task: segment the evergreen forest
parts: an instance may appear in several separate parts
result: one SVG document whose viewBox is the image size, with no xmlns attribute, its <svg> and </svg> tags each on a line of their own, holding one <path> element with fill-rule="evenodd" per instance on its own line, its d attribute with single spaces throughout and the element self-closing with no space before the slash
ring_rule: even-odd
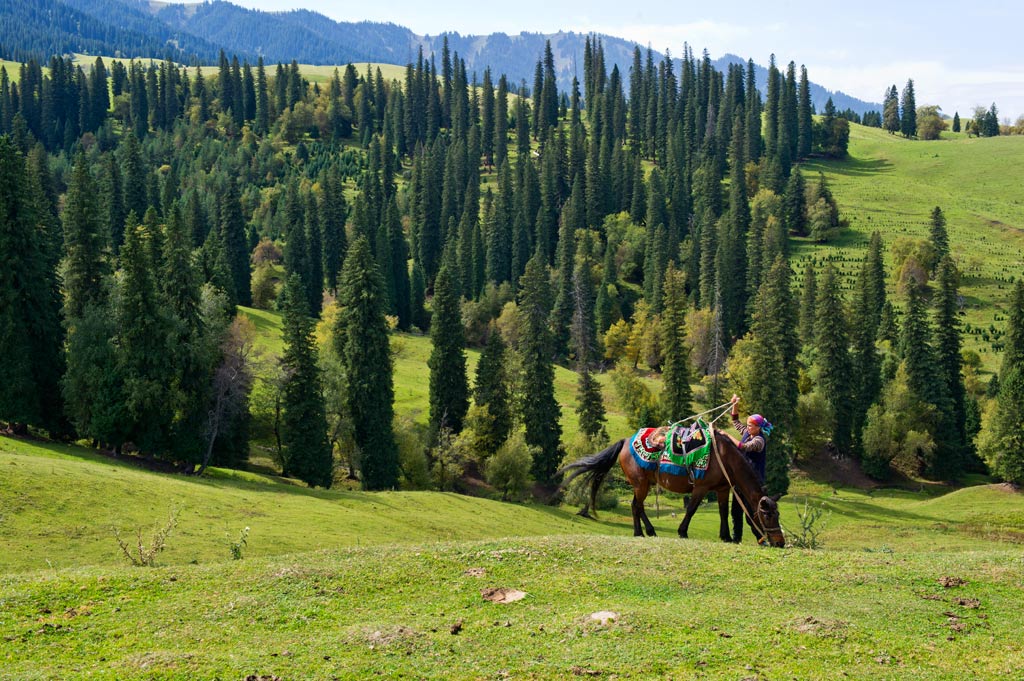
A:
<svg viewBox="0 0 1024 681">
<path fill-rule="evenodd" d="M 466 477 L 482 477 L 506 499 L 556 484 L 562 460 L 605 447 L 610 437 L 599 379 L 609 382 L 635 427 L 660 425 L 741 395 L 743 412 L 765 414 L 775 425 L 766 486 L 774 493 L 786 493 L 791 462 L 822 452 L 856 461 L 869 476 L 955 480 L 972 471 L 1024 483 L 1024 447 L 1013 417 L 1024 409 L 1024 278 L 1014 282 L 998 371 L 984 382 L 978 357 L 964 350 L 961 278 L 942 206 L 928 214 L 929 239 L 901 245 L 899 272 L 886 272 L 883 236 L 875 231 L 856 275 L 845 279 L 832 262 L 816 260 L 795 272 L 793 244 L 828 244 L 843 239 L 848 224 L 826 178 L 805 164 L 847 156 L 851 126 L 864 122 L 910 138 L 921 136 L 912 80 L 901 94 L 887 88 L 885 110 L 864 115 L 812 106 L 807 68 L 771 61 L 763 97 L 751 61 L 721 70 L 686 46 L 680 61 L 636 47 L 629 71 L 607 67 L 602 39 L 586 38 L 581 80 L 560 88 L 550 42 L 537 57 L 532 79 L 514 80 L 489 68 L 472 72 L 446 39 L 439 54 L 419 52 L 400 78 L 386 78 L 379 67 L 339 67 L 323 82 L 308 79 L 297 64 L 217 54 L 211 66 L 183 66 L 170 54 L 163 61 L 56 57 L 0 70 L 0 281 L 0 420 L 12 433 L 80 442 L 189 473 L 248 466 L 254 441 L 266 446 L 280 474 L 323 488 L 352 477 L 365 489 L 463 489 Z M 409 428 L 395 408 L 394 346 L 413 336 L 429 336 L 429 416 L 424 427 Z M 579 433 L 563 434 L 553 385 L 555 365 L 576 372 Z M 252 316 L 240 310 L 272 310 L 282 318 L 281 351 L 263 352 Z M 998 135 L 982 111 L 975 133 Z M 473 374 L 467 348 L 480 352 Z"/>
</svg>

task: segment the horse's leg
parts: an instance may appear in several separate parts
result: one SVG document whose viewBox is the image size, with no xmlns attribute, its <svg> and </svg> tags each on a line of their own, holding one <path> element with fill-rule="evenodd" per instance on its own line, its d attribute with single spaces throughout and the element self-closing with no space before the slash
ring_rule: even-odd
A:
<svg viewBox="0 0 1024 681">
<path fill-rule="evenodd" d="M 737 493 L 733 490 L 732 495 L 732 505 L 731 509 L 733 533 L 731 539 L 732 542 L 738 544 L 742 542 L 744 513 L 738 499 Z"/>
<path fill-rule="evenodd" d="M 647 514 L 644 504 L 641 502 L 640 509 L 640 517 L 648 536 L 656 536 L 656 531 Z M 653 484 L 657 484 L 656 480 Z"/>
<path fill-rule="evenodd" d="M 726 490 L 724 495 L 720 489 L 716 494 L 718 501 L 720 520 L 720 539 L 724 542 L 732 542 L 729 527 L 729 494 Z"/>
<path fill-rule="evenodd" d="M 644 507 L 644 503 L 649 490 L 649 481 L 645 479 L 637 482 L 634 486 L 634 494 L 631 506 L 632 510 L 634 530 L 634 536 L 644 536 L 641 526 L 642 522 L 647 532 L 648 536 L 656 536 L 655 530 L 646 515 Z"/>
<path fill-rule="evenodd" d="M 694 514 L 699 507 L 707 491 L 706 489 L 701 489 L 695 487 L 691 495 L 690 500 L 687 506 L 685 515 L 678 528 L 678 533 L 681 538 L 687 538 L 689 524 Z"/>
</svg>

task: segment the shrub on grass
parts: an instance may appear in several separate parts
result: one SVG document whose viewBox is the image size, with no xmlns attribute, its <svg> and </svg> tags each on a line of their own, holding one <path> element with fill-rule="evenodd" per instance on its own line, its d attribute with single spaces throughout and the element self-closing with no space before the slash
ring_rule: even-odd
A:
<svg viewBox="0 0 1024 681">
<path fill-rule="evenodd" d="M 539 448 L 528 445 L 523 431 L 519 429 L 510 435 L 498 450 L 487 462 L 485 468 L 485 476 L 488 483 L 502 492 L 502 500 L 520 500 L 532 483 L 530 472 L 534 457 L 540 452 Z"/>
</svg>

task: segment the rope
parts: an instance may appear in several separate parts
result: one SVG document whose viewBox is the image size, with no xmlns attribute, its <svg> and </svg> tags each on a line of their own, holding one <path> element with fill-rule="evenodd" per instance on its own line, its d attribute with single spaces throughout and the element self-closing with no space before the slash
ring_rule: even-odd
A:
<svg viewBox="0 0 1024 681">
<path fill-rule="evenodd" d="M 767 537 L 767 532 L 763 525 L 759 522 L 755 515 L 750 512 L 743 500 L 743 494 L 736 493 L 735 496 L 745 514 L 750 521 L 752 525 L 756 525 L 763 537 Z M 717 438 L 713 429 L 712 431 L 712 448 L 720 467 L 722 470 L 731 489 L 736 489 L 732 483 L 726 467 L 717 449 Z"/>
<path fill-rule="evenodd" d="M 684 418 L 669 425 L 670 430 L 689 421 L 694 421 L 703 415 L 722 410 L 722 413 L 715 417 L 708 425 L 711 425 L 727 412 L 726 409 L 732 406 L 732 402 L 728 402 L 709 409 L 704 411 Z"/>
</svg>

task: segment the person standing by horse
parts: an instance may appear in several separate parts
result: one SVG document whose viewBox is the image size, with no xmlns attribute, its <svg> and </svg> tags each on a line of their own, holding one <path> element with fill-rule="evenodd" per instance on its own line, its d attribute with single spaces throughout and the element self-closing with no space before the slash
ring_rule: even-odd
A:
<svg viewBox="0 0 1024 681">
<path fill-rule="evenodd" d="M 741 399 L 735 393 L 731 399 L 731 418 L 734 426 L 741 435 L 740 439 L 732 438 L 738 448 L 751 465 L 762 487 L 765 481 L 767 452 L 767 436 L 771 433 L 772 426 L 761 414 L 753 414 L 748 417 L 745 424 L 739 420 L 737 405 Z M 742 539 L 743 510 L 734 494 L 732 502 L 731 513 L 733 521 L 733 542 L 740 543 Z"/>
</svg>

